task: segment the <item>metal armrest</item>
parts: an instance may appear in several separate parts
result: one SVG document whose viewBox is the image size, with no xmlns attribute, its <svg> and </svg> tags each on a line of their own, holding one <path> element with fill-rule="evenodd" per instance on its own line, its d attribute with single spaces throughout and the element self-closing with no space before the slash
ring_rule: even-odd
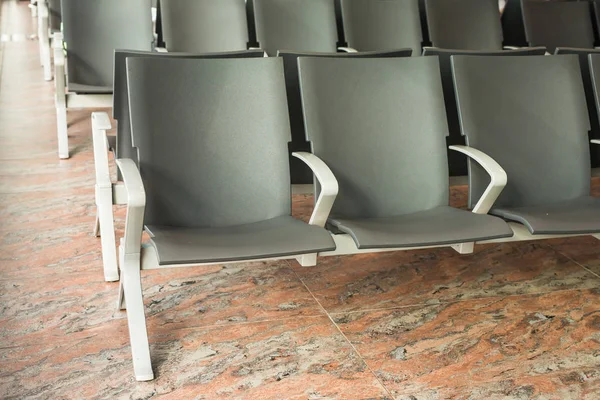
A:
<svg viewBox="0 0 600 400">
<path fill-rule="evenodd" d="M 320 192 L 310 219 L 308 224 L 324 227 L 329 215 L 339 190 L 338 182 L 334 175 L 327 165 L 319 158 L 313 154 L 306 152 L 293 152 L 292 155 L 301 160 L 310 168 L 321 186 Z"/>
<path fill-rule="evenodd" d="M 487 214 L 503 190 L 507 183 L 507 177 L 506 173 L 500 165 L 496 161 L 486 154 L 469 146 L 455 145 L 448 148 L 465 154 L 482 166 L 489 175 L 491 179 L 490 183 L 471 212 L 479 214 Z"/>
<path fill-rule="evenodd" d="M 144 214 L 146 200 L 144 187 L 138 167 L 132 159 L 117 159 L 116 163 L 121 172 L 127 196 L 127 211 L 124 237 L 122 241 L 124 252 L 124 256 L 133 255 L 139 257 L 141 249 L 141 241 L 143 228 Z"/>
<path fill-rule="evenodd" d="M 523 47 L 515 46 L 503 46 L 503 49 L 506 50 L 517 50 L 522 48 Z"/>
<path fill-rule="evenodd" d="M 338 47 L 337 50 L 341 52 L 352 53 L 356 53 L 359 52 L 355 49 L 350 47 Z"/>
<path fill-rule="evenodd" d="M 160 47 L 156 47 L 155 50 L 156 52 L 163 53 L 168 53 L 168 50 L 165 48 Z"/>
<path fill-rule="evenodd" d="M 108 115 L 104 112 L 94 112 L 91 117 L 92 121 L 93 147 L 96 176 L 96 187 L 107 188 L 112 187 L 110 176 L 108 161 L 108 142 L 106 132 L 112 128 Z"/>
<path fill-rule="evenodd" d="M 590 143 L 595 144 L 600 144 L 600 139 L 592 139 L 590 142 Z"/>
</svg>

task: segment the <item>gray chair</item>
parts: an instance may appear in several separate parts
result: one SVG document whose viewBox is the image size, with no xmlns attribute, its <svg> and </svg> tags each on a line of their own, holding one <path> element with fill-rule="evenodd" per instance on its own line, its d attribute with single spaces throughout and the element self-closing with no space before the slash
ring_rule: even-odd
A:
<svg viewBox="0 0 600 400">
<path fill-rule="evenodd" d="M 440 68 L 446 108 L 449 131 L 447 138 L 447 145 L 465 145 L 464 138 L 461 133 L 454 90 L 450 59 L 451 55 L 474 55 L 497 56 L 512 56 L 545 55 L 546 49 L 542 47 L 537 48 L 527 48 L 512 50 L 490 52 L 484 51 L 450 50 L 435 48 L 426 48 L 422 51 L 424 56 L 438 56 L 440 64 Z M 449 171 L 451 176 L 465 176 L 468 174 L 467 165 L 467 157 L 463 154 L 452 151 L 448 151 Z"/>
<path fill-rule="evenodd" d="M 522 0 L 523 19 L 526 37 L 529 46 L 545 46 L 550 53 L 554 53 L 556 47 L 589 48 L 594 48 L 594 34 L 589 4 L 584 1 L 580 2 L 568 1 L 540 1 Z"/>
<path fill-rule="evenodd" d="M 167 51 L 196 53 L 209 52 L 218 52 L 246 50 L 249 42 L 246 12 L 246 4 L 244 0 L 161 0 L 161 20 L 163 36 Z"/>
<path fill-rule="evenodd" d="M 590 121 L 590 125 L 589 140 L 600 140 L 600 122 L 598 119 L 598 114 L 594 94 L 594 89 L 588 61 L 588 55 L 593 54 L 600 54 L 600 49 L 587 49 L 565 48 L 556 48 L 555 55 L 574 54 L 579 56 L 581 70 Z M 590 158 L 592 168 L 600 167 L 600 147 L 590 142 Z"/>
<path fill-rule="evenodd" d="M 421 54 L 422 35 L 418 0 L 340 0 L 341 11 L 346 45 L 359 51 L 379 51 L 406 48 L 411 48 L 415 57 Z"/>
<path fill-rule="evenodd" d="M 208 53 L 200 54 L 144 52 L 124 50 L 116 50 L 114 58 L 114 72 L 113 117 L 117 123 L 116 135 L 106 135 L 112 126 L 107 112 L 98 112 L 92 113 L 92 128 L 96 179 L 95 192 L 97 212 L 94 234 L 101 237 L 104 274 L 106 281 L 115 281 L 119 280 L 115 242 L 115 234 L 113 208 L 114 204 L 127 204 L 120 172 L 115 183 L 111 180 L 109 170 L 109 161 L 107 149 L 113 152 L 116 159 L 131 159 L 137 165 L 138 160 L 137 151 L 132 144 L 130 125 L 128 88 L 126 73 L 126 59 L 138 57 L 156 57 L 200 59 L 221 58 L 253 58 L 263 57 L 264 53 L 260 50 L 220 53 Z"/>
<path fill-rule="evenodd" d="M 485 50 L 489 51 L 502 50 L 503 37 L 499 9 L 497 0 L 425 0 L 430 42 L 434 47 L 450 49 L 471 50 Z"/>
<path fill-rule="evenodd" d="M 600 232 L 600 199 L 590 197 L 590 174 L 588 136 L 590 126 L 578 58 L 575 54 L 566 56 L 487 57 L 452 56 L 452 62 L 462 131 L 470 145 L 489 154 L 505 169 L 509 178 L 507 186 L 490 210 L 491 214 L 515 222 L 515 233 L 520 227 L 522 239 L 533 239 L 542 235 L 559 235 L 587 234 Z M 469 201 L 472 205 L 484 192 L 487 178 L 481 169 L 471 165 L 469 179 Z"/>
<path fill-rule="evenodd" d="M 253 0 L 257 44 L 270 56 L 276 56 L 277 52 L 284 50 L 305 52 L 336 52 L 338 39 L 336 23 L 334 0 Z"/>
<path fill-rule="evenodd" d="M 290 138 L 282 60 L 277 58 L 210 60 L 137 57 L 127 59 L 127 75 L 130 98 L 136 98 L 130 104 L 131 127 L 133 142 L 139 153 L 139 169 L 132 160 L 120 159 L 117 163 L 123 176 L 128 198 L 126 228 L 120 251 L 120 264 L 122 275 L 121 306 L 126 305 L 135 375 L 138 380 L 153 380 L 145 321 L 140 275 L 141 269 L 285 258 L 297 258 L 305 265 L 315 265 L 317 252 L 334 250 L 335 245 L 329 233 L 320 226 L 307 224 L 292 217 L 287 145 Z M 141 236 L 144 225 L 151 238 L 149 245 L 141 246 Z"/>
<path fill-rule="evenodd" d="M 292 156 L 292 152 L 305 151 L 310 151 L 310 144 L 307 140 L 305 130 L 299 85 L 298 66 L 297 59 L 300 57 L 325 57 L 348 58 L 378 58 L 401 57 L 411 57 L 412 49 L 401 49 L 388 51 L 347 53 L 321 53 L 299 52 L 291 52 L 283 51 L 278 53 L 278 56 L 283 58 L 286 83 L 287 101 L 288 105 L 291 129 L 291 136 L 292 140 L 289 144 L 291 180 L 293 184 L 313 184 L 313 174 L 309 167 L 303 162 Z"/>
<path fill-rule="evenodd" d="M 104 108 L 112 106 L 113 77 L 113 55 L 116 48 L 148 51 L 152 50 L 153 37 L 151 15 L 151 0 L 129 0 L 125 2 L 118 0 L 62 0 L 62 17 L 64 40 L 58 33 L 54 44 L 56 100 L 59 158 L 69 158 L 69 151 L 67 129 L 67 108 Z"/>
<path fill-rule="evenodd" d="M 448 133 L 438 62 L 434 56 L 408 58 L 366 59 L 299 58 L 300 81 L 307 136 L 312 144 L 313 154 L 328 166 L 339 183 L 339 192 L 326 224 L 334 234 L 337 245 L 336 254 L 345 254 L 374 249 L 395 249 L 425 247 L 457 246 L 457 250 L 465 253 L 472 252 L 472 245 L 461 250 L 462 244 L 513 236 L 504 220 L 479 213 L 487 211 L 477 207 L 471 212 L 450 207 L 445 137 Z M 506 176 L 498 168 L 492 176 L 491 192 L 500 191 Z M 488 168 L 498 167 L 491 159 Z M 492 201 L 497 194 L 493 194 L 487 201 Z M 314 213 L 320 209 L 317 202 Z"/>
</svg>

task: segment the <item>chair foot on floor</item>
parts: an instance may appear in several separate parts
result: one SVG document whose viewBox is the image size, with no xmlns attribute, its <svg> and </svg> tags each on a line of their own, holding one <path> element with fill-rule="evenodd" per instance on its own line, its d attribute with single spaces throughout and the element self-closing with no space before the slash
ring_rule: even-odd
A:
<svg viewBox="0 0 600 400">
<path fill-rule="evenodd" d="M 304 267 L 309 267 L 316 266 L 317 260 L 317 254 L 315 253 L 313 254 L 308 254 L 299 256 L 296 258 L 300 265 Z"/>
</svg>

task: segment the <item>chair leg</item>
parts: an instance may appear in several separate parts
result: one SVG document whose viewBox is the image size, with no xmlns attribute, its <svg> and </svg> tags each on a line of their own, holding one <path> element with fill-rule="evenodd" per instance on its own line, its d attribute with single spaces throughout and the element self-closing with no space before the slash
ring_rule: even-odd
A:
<svg viewBox="0 0 600 400">
<path fill-rule="evenodd" d="M 99 213 L 98 208 L 97 208 L 95 220 L 95 223 L 93 231 L 93 235 L 96 237 L 100 237 L 100 224 Z"/>
<path fill-rule="evenodd" d="M 69 157 L 68 132 L 67 134 L 67 109 L 63 106 L 59 106 L 56 110 L 57 114 L 58 148 L 59 158 L 64 159 L 68 159 Z"/>
<path fill-rule="evenodd" d="M 119 275 L 115 242 L 115 235 L 113 214 L 112 187 L 104 188 L 96 187 L 96 194 L 97 216 L 99 223 L 104 273 L 106 281 L 119 281 Z"/>
<path fill-rule="evenodd" d="M 300 265 L 304 267 L 309 267 L 316 266 L 317 262 L 317 253 L 312 253 L 314 254 L 307 254 L 299 256 L 296 258 Z"/>
<path fill-rule="evenodd" d="M 126 310 L 126 303 L 124 295 L 125 276 L 122 276 L 119 283 L 119 294 L 117 304 L 117 308 L 120 310 Z"/>
<path fill-rule="evenodd" d="M 452 248 L 460 254 L 472 254 L 474 250 L 474 242 L 466 242 L 468 243 L 463 243 L 455 245 L 452 245 Z"/>
<path fill-rule="evenodd" d="M 41 44 L 42 56 L 42 63 L 44 74 L 44 79 L 47 81 L 51 81 L 52 79 L 51 54 L 49 42 L 45 42 Z"/>
<path fill-rule="evenodd" d="M 135 377 L 137 381 L 146 381 L 154 379 L 154 375 L 152 369 L 143 302 L 141 282 L 140 255 L 134 254 L 122 259 L 123 263 L 121 267 L 124 280 L 123 284 L 124 297 L 127 304 L 127 316 L 131 347 L 134 370 Z"/>
</svg>

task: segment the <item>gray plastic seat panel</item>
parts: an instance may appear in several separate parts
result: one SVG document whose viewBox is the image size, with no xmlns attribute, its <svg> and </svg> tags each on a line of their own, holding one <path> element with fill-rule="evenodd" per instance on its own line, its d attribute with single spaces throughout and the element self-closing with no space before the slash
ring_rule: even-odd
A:
<svg viewBox="0 0 600 400">
<path fill-rule="evenodd" d="M 279 50 L 320 52 L 336 52 L 338 40 L 334 0 L 253 0 L 255 20 L 256 37 L 260 48 L 264 49 L 269 56 L 275 56 Z"/>
<path fill-rule="evenodd" d="M 152 49 L 153 38 L 150 0 L 62 0 L 61 6 L 64 37 L 67 53 L 68 87 L 72 88 L 74 83 L 82 85 L 109 87 L 113 87 L 113 58 L 114 50 L 119 48 L 123 49 L 149 51 Z"/>
<path fill-rule="evenodd" d="M 71 82 L 69 82 L 67 86 L 67 90 L 71 93 L 82 94 L 113 94 L 113 86 L 100 86 L 88 85 Z"/>
<path fill-rule="evenodd" d="M 166 48 L 171 52 L 185 52 L 196 53 L 234 51 L 247 49 L 249 39 L 246 12 L 246 4 L 244 0 L 161 0 L 161 7 L 162 27 Z"/>
<path fill-rule="evenodd" d="M 434 57 L 388 58 L 371 59 L 357 58 L 301 58 L 299 60 L 300 82 L 307 137 L 312 143 L 314 153 L 328 165 L 338 180 L 339 192 L 332 209 L 332 217 L 349 219 L 389 217 L 421 211 L 448 204 L 449 185 L 445 141 L 448 131 L 442 92 L 438 60 Z"/>
<path fill-rule="evenodd" d="M 173 264 L 212 263 L 269 258 L 312 253 L 335 250 L 335 244 L 329 233 L 322 228 L 304 223 L 290 216 L 283 216 L 269 220 L 245 225 L 222 228 L 207 228 L 203 229 L 185 228 L 177 228 L 161 226 L 147 226 L 152 238 L 152 244 L 156 249 L 160 265 Z"/>
<path fill-rule="evenodd" d="M 509 176 L 507 185 L 495 203 L 495 208 L 516 208 L 560 203 L 589 195 L 591 177 L 588 133 L 590 126 L 578 57 L 574 55 L 554 56 L 502 57 L 472 56 L 452 56 L 453 73 L 462 132 L 469 145 L 486 153 L 498 162 Z M 487 186 L 489 178 L 484 170 L 472 164 L 469 173 L 469 204 L 473 206 Z"/>
<path fill-rule="evenodd" d="M 141 57 L 186 58 L 194 59 L 227 58 L 262 58 L 265 53 L 261 50 L 248 50 L 232 52 L 206 53 L 199 54 L 187 53 L 167 53 L 121 50 L 115 50 L 114 61 L 114 83 L 113 106 L 113 116 L 118 122 L 118 141 L 116 149 L 117 158 L 127 158 L 132 160 L 137 163 L 138 156 L 137 150 L 133 148 L 132 144 L 129 111 L 129 102 L 127 82 L 126 63 L 126 58 Z"/>
<path fill-rule="evenodd" d="M 386 50 L 402 48 L 412 48 L 414 56 L 419 56 L 421 51 L 422 34 L 418 0 L 341 0 L 341 9 L 346 42 L 348 46 L 361 51 L 367 51 Z"/>
<path fill-rule="evenodd" d="M 290 132 L 282 60 L 277 58 L 233 59 L 197 59 L 154 57 L 137 57 L 126 59 L 129 97 L 137 100 L 129 103 L 133 144 L 138 150 L 140 171 L 146 194 L 145 224 L 197 228 L 237 226 L 266 220 L 285 215 L 291 215 L 291 190 L 287 146 L 290 139 Z"/>
<path fill-rule="evenodd" d="M 401 57 L 410 57 L 412 49 L 399 49 L 395 50 L 366 52 L 348 53 L 330 53 L 296 52 L 282 51 L 278 52 L 278 56 L 283 58 L 284 64 L 287 97 L 291 128 L 292 138 L 292 142 L 290 146 L 290 151 L 309 151 L 305 132 L 300 90 L 299 86 L 298 65 L 297 59 L 300 57 L 319 57 L 342 58 L 378 58 Z M 313 173 L 303 162 L 291 156 L 290 163 L 293 184 L 309 184 L 313 182 Z"/>
<path fill-rule="evenodd" d="M 591 73 L 588 60 L 588 55 L 593 54 L 600 54 L 600 49 L 588 49 L 566 48 L 557 48 L 555 52 L 556 55 L 565 54 L 575 54 L 579 56 L 580 64 L 586 99 L 588 106 L 588 111 L 590 119 L 590 126 L 591 126 L 589 138 L 592 139 L 600 139 L 600 122 L 598 115 L 594 94 L 594 91 Z M 600 146 L 594 144 L 590 144 L 590 151 L 592 168 L 600 166 Z"/>
<path fill-rule="evenodd" d="M 543 47 L 536 48 L 525 48 L 513 50 L 486 51 L 470 50 L 457 50 L 434 48 L 426 48 L 422 51 L 424 56 L 438 56 L 439 61 L 446 108 L 449 131 L 448 145 L 464 145 L 465 142 L 461 132 L 454 90 L 454 86 L 450 59 L 452 55 L 502 56 L 517 56 L 544 55 L 547 50 Z M 448 150 L 450 176 L 463 176 L 468 174 L 467 164 L 471 162 L 466 156 L 455 151 Z"/>
<path fill-rule="evenodd" d="M 560 203 L 532 207 L 510 208 L 495 208 L 491 210 L 491 213 L 506 219 L 519 222 L 525 225 L 532 234 L 577 234 L 596 233 L 600 232 L 600 198 L 595 198 L 590 196 L 586 196 L 572 200 Z"/>
<path fill-rule="evenodd" d="M 556 47 L 593 48 L 594 44 L 594 33 L 592 23 L 592 18 L 588 1 L 575 2 L 569 1 L 556 1 L 546 2 L 522 0 L 523 18 L 526 37 L 530 46 L 545 46 L 550 53 L 554 53 Z"/>
<path fill-rule="evenodd" d="M 360 249 L 379 248 L 397 248 L 442 245 L 502 238 L 514 236 L 512 230 L 502 219 L 488 215 L 475 214 L 471 212 L 446 206 L 441 206 L 433 209 L 411 214 L 394 217 L 367 219 L 330 219 L 329 223 L 341 231 L 351 235 Z"/>
<path fill-rule="evenodd" d="M 430 42 L 435 47 L 450 49 L 475 50 L 502 50 L 503 35 L 498 4 L 498 0 L 425 0 Z"/>
</svg>

